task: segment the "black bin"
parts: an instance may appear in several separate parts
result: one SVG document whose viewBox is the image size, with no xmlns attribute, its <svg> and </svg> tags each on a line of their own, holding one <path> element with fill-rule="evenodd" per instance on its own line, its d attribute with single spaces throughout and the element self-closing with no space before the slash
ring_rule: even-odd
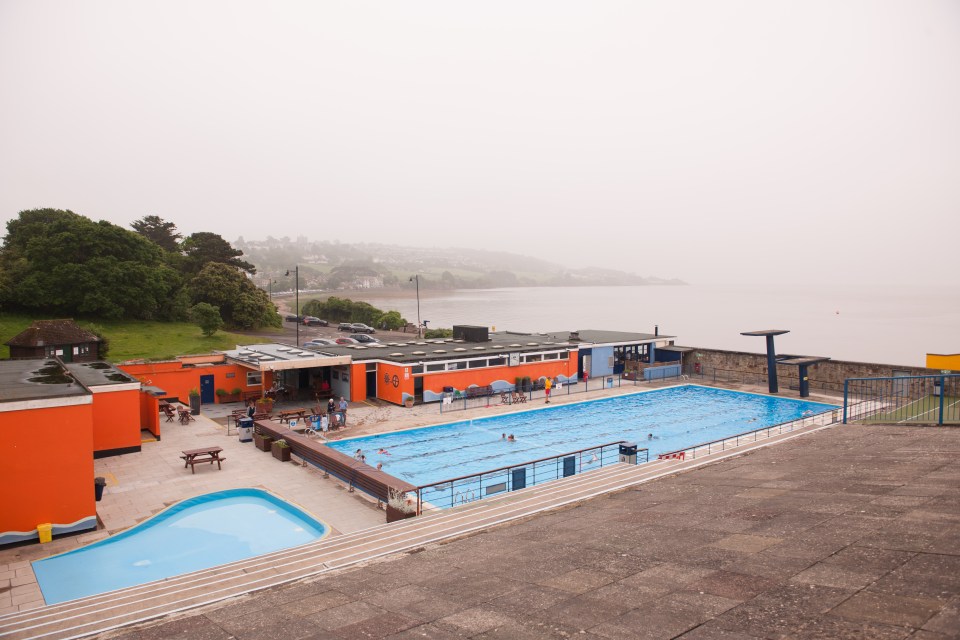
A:
<svg viewBox="0 0 960 640">
<path fill-rule="evenodd" d="M 95 477 L 95 499 L 97 502 L 101 501 L 103 494 L 104 488 L 106 484 L 106 479 L 103 477 Z"/>
<path fill-rule="evenodd" d="M 637 455 L 638 446 L 636 443 L 621 443 L 619 446 L 619 455 Z"/>
</svg>

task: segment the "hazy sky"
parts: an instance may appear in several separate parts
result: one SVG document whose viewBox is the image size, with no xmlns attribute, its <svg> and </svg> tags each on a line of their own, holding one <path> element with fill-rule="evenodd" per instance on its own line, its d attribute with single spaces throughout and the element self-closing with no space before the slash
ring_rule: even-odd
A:
<svg viewBox="0 0 960 640">
<path fill-rule="evenodd" d="M 960 282 L 956 261 L 960 222 L 960 1 L 700 1 L 323 2 L 79 1 L 0 0 L 0 215 L 4 223 L 23 209 L 50 206 L 123 225 L 151 213 L 174 222 L 182 232 L 215 231 L 229 240 L 304 235 L 314 239 L 489 248 L 535 255 L 574 267 L 603 266 L 692 281 Z"/>
</svg>

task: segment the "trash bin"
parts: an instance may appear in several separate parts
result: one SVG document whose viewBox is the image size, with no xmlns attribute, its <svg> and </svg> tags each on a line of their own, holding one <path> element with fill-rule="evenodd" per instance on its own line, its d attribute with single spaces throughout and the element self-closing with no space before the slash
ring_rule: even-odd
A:
<svg viewBox="0 0 960 640">
<path fill-rule="evenodd" d="M 613 377 L 607 377 L 606 381 L 607 383 L 607 387 L 609 388 L 613 388 Z"/>
<path fill-rule="evenodd" d="M 637 453 L 638 445 L 635 443 L 621 443 L 619 446 L 619 463 L 636 464 L 637 462 Z"/>
<path fill-rule="evenodd" d="M 249 442 L 253 440 L 253 434 L 254 428 L 253 419 L 249 417 L 241 417 L 238 422 L 238 434 L 240 442 Z"/>
<path fill-rule="evenodd" d="M 37 525 L 37 529 L 40 543 L 47 543 L 51 542 L 52 538 L 52 523 L 46 523 Z"/>
<path fill-rule="evenodd" d="M 105 485 L 106 485 L 106 479 L 103 477 L 95 477 L 95 498 L 97 502 L 101 501 Z"/>
</svg>

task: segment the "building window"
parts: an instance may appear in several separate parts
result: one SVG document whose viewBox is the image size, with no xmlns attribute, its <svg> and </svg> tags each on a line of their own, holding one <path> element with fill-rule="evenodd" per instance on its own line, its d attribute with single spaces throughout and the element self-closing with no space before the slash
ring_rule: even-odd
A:
<svg viewBox="0 0 960 640">
<path fill-rule="evenodd" d="M 258 371 L 248 371 L 246 374 L 246 382 L 247 386 L 262 386 L 262 373 Z"/>
<path fill-rule="evenodd" d="M 415 365 L 411 367 L 411 373 L 414 374 L 421 374 L 425 371 L 423 365 Z"/>
<path fill-rule="evenodd" d="M 504 366 L 506 363 L 506 359 L 502 357 L 495 358 L 491 358 L 489 361 L 489 366 Z"/>
<path fill-rule="evenodd" d="M 54 346 L 49 346 L 45 348 L 45 353 L 46 357 L 54 357 L 56 354 L 56 347 Z"/>
<path fill-rule="evenodd" d="M 426 365 L 426 371 L 430 372 L 435 371 L 442 371 L 446 370 L 446 363 L 440 363 L 438 364 L 430 364 Z"/>
<path fill-rule="evenodd" d="M 481 368 L 487 366 L 487 360 L 475 360 L 469 361 L 468 368 Z"/>
</svg>

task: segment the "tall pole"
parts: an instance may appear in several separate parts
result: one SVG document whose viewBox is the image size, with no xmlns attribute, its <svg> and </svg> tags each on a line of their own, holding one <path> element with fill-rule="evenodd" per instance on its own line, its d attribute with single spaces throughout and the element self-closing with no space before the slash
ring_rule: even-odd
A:
<svg viewBox="0 0 960 640">
<path fill-rule="evenodd" d="M 301 322 L 299 318 L 300 314 L 299 299 L 299 266 L 298 263 L 295 267 L 295 298 L 296 310 L 295 314 L 298 318 L 296 325 L 296 345 L 299 349 L 299 329 Z"/>
<path fill-rule="evenodd" d="M 418 338 L 422 337 L 421 333 L 422 329 L 422 325 L 420 315 L 419 283 L 419 275 L 415 275 L 410 278 L 411 281 L 415 281 L 416 285 L 417 311 L 417 315 L 418 321 L 417 325 L 418 329 Z"/>
</svg>

